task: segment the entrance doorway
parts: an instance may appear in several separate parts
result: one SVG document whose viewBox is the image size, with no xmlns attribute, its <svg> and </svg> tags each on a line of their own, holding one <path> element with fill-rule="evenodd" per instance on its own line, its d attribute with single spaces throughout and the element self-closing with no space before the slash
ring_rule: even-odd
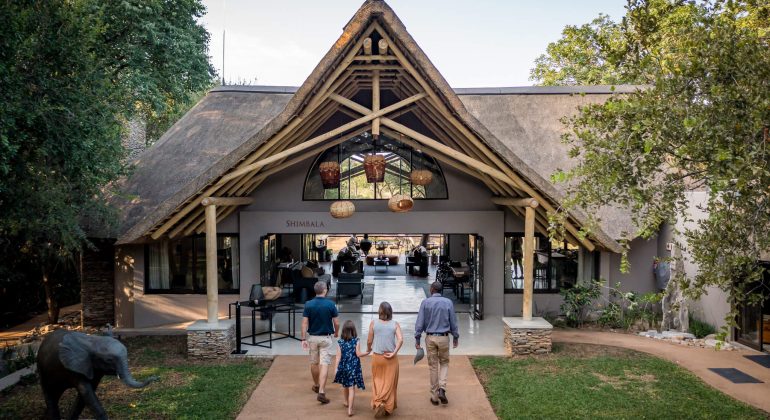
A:
<svg viewBox="0 0 770 420">
<path fill-rule="evenodd" d="M 747 298 L 752 295 L 757 296 L 764 296 L 764 299 L 754 303 L 741 305 L 738 309 L 737 327 L 735 330 L 735 338 L 738 342 L 761 351 L 770 351 L 770 262 L 765 262 L 761 264 L 765 267 L 764 278 L 748 287 Z"/>
<path fill-rule="evenodd" d="M 309 233 L 305 234 L 271 234 L 261 237 L 260 281 L 261 285 L 280 286 L 290 293 L 303 282 L 302 276 L 328 279 L 328 297 L 336 303 L 340 312 L 353 313 L 376 313 L 380 302 L 388 301 L 396 313 L 409 314 L 417 313 L 421 302 L 430 295 L 430 285 L 438 279 L 443 280 L 442 295 L 454 301 L 456 313 L 468 313 L 475 319 L 483 318 L 483 238 L 474 234 L 330 234 Z M 296 295 L 300 303 L 309 296 L 306 292 L 304 296 Z M 306 266 L 313 269 L 301 271 Z"/>
</svg>

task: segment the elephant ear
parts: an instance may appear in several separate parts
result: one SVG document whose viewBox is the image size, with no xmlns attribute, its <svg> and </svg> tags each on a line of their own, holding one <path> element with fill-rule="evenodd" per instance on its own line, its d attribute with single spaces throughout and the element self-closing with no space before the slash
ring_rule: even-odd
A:
<svg viewBox="0 0 770 420">
<path fill-rule="evenodd" d="M 64 336 L 59 346 L 59 356 L 60 360 L 65 367 L 70 370 L 81 374 L 89 379 L 93 379 L 93 370 L 91 358 L 91 344 L 88 336 L 81 333 L 71 333 Z"/>
</svg>

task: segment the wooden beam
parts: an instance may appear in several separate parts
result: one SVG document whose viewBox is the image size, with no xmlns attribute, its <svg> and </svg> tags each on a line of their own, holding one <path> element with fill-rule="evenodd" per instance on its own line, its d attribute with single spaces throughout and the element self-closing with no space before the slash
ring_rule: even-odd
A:
<svg viewBox="0 0 770 420">
<path fill-rule="evenodd" d="M 354 57 L 354 61 L 368 61 L 372 60 L 389 61 L 393 61 L 398 59 L 395 56 L 383 54 L 379 54 L 375 55 L 374 54 L 372 55 L 361 55 Z"/>
<path fill-rule="evenodd" d="M 216 205 L 217 206 L 232 206 L 249 205 L 253 203 L 253 199 L 250 197 L 206 197 L 201 200 L 201 205 L 204 206 Z"/>
<path fill-rule="evenodd" d="M 523 207 L 527 207 L 536 208 L 540 205 L 536 199 L 529 197 L 520 198 L 502 197 L 493 197 L 491 200 L 494 204 L 506 206 Z"/>
<path fill-rule="evenodd" d="M 522 317 L 524 321 L 530 321 L 532 318 L 533 279 L 534 271 L 534 235 L 535 209 L 531 207 L 525 207 L 525 233 L 523 247 L 523 263 L 524 277 L 522 309 Z"/>
<path fill-rule="evenodd" d="M 316 145 L 356 127 L 366 123 L 376 118 L 390 113 L 419 100 L 425 97 L 425 93 L 420 93 L 404 100 L 375 112 L 373 112 L 358 119 L 343 125 L 335 129 L 315 137 L 298 145 L 266 158 L 225 175 L 216 185 L 221 185 L 232 179 L 255 170 L 289 156 Z M 333 96 L 340 96 L 335 94 Z"/>
<path fill-rule="evenodd" d="M 363 42 L 363 51 L 365 55 L 370 56 L 372 55 L 372 39 L 370 38 L 365 38 Z"/>
<path fill-rule="evenodd" d="M 372 111 L 375 112 L 380 109 L 380 75 L 379 70 L 373 70 L 372 77 Z M 375 139 L 379 138 L 380 130 L 380 118 L 375 118 L 372 122 L 372 134 Z"/>
<path fill-rule="evenodd" d="M 205 207 L 206 229 L 206 235 L 205 239 L 206 249 L 206 273 L 207 295 L 207 322 L 215 325 L 218 321 L 218 287 L 217 264 L 217 248 L 216 205 L 209 205 Z"/>
</svg>

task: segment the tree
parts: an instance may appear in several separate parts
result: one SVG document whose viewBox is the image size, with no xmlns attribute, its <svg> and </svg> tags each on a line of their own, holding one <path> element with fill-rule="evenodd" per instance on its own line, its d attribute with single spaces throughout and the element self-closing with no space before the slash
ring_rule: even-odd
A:
<svg viewBox="0 0 770 420">
<path fill-rule="evenodd" d="M 770 248 L 770 94 L 770 55 L 769 40 L 770 4 L 754 1 L 712 1 L 698 4 L 660 0 L 630 0 L 621 29 L 625 52 L 618 62 L 626 69 L 638 69 L 628 75 L 649 85 L 633 94 L 613 97 L 604 103 L 583 107 L 578 115 L 566 121 L 571 130 L 564 140 L 573 146 L 570 154 L 579 161 L 574 169 L 555 176 L 570 183 L 566 209 L 579 206 L 592 212 L 602 205 L 620 205 L 632 208 L 638 231 L 629 233 L 648 238 L 656 234 L 662 223 L 688 219 L 688 191 L 707 190 L 710 198 L 702 208 L 708 216 L 682 233 L 685 243 L 699 269 L 694 278 L 676 278 L 689 296 L 699 297 L 707 286 L 716 286 L 730 293 L 733 312 L 727 319 L 733 324 L 736 305 L 744 302 L 746 290 L 762 276 L 763 269 L 756 263 Z"/>
<path fill-rule="evenodd" d="M 620 25 L 614 22 L 606 15 L 601 14 L 590 23 L 579 26 L 567 25 L 563 31 L 561 39 L 548 45 L 545 53 L 536 58 L 534 67 L 530 72 L 530 79 L 538 82 L 542 85 L 606 85 L 626 83 L 634 83 L 635 79 L 619 64 L 626 46 Z"/>
<path fill-rule="evenodd" d="M 204 12 L 199 1 L 141 1 L 103 2 L 96 0 L 75 1 L 28 1 L 6 2 L 0 13 L 0 203 L 0 244 L 4 256 L 0 273 L 12 273 L 20 267 L 33 267 L 37 273 L 26 273 L 26 282 L 36 276 L 44 287 L 50 323 L 58 320 L 57 287 L 72 264 L 74 255 L 87 243 L 86 225 L 93 226 L 96 220 L 110 220 L 105 200 L 109 184 L 125 172 L 121 139 L 124 121 L 136 115 L 160 116 L 211 82 L 213 73 L 206 56 L 207 33 L 195 20 Z"/>
</svg>

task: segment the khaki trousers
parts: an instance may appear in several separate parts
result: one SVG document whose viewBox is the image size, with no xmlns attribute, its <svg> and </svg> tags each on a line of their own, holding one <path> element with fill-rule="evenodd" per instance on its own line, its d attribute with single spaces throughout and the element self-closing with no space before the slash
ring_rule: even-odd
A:
<svg viewBox="0 0 770 420">
<path fill-rule="evenodd" d="M 437 398 L 437 392 L 440 387 L 446 390 L 449 362 L 449 343 L 450 339 L 449 335 L 445 336 L 434 336 L 428 335 L 426 338 L 427 356 L 430 374 L 431 398 L 435 401 Z"/>
</svg>

